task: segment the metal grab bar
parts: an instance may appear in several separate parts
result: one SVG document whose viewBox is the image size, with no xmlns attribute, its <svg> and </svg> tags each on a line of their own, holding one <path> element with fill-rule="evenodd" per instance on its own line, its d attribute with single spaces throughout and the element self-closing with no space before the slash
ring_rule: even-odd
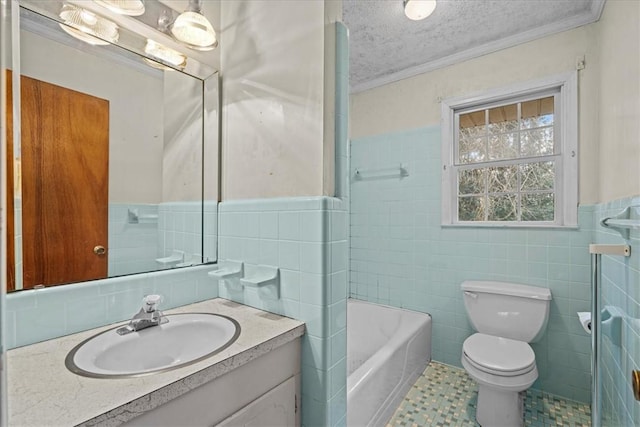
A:
<svg viewBox="0 0 640 427">
<path fill-rule="evenodd" d="M 401 178 L 409 175 L 406 167 L 401 164 L 395 167 L 372 169 L 362 169 L 356 168 L 354 172 L 354 178 L 357 179 L 384 178 L 382 177 L 397 177 Z"/>
</svg>

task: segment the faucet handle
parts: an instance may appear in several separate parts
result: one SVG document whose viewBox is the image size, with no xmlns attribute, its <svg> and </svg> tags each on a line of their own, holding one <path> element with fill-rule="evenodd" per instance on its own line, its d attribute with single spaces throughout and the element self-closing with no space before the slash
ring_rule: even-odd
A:
<svg viewBox="0 0 640 427">
<path fill-rule="evenodd" d="M 143 300 L 143 309 L 148 313 L 154 312 L 157 310 L 157 306 L 163 301 L 163 297 L 162 295 L 158 295 L 152 294 L 154 295 L 149 295 L 144 297 Z"/>
</svg>

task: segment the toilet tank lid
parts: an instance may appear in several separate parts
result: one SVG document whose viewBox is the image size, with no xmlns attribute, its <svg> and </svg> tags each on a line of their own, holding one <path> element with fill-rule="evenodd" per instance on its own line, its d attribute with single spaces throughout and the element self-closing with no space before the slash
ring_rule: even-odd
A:
<svg viewBox="0 0 640 427">
<path fill-rule="evenodd" d="M 486 293 L 499 294 L 543 300 L 551 300 L 552 298 L 551 291 L 547 288 L 503 282 L 491 281 L 466 281 L 461 284 L 461 289 L 464 291 L 482 293 Z"/>
</svg>

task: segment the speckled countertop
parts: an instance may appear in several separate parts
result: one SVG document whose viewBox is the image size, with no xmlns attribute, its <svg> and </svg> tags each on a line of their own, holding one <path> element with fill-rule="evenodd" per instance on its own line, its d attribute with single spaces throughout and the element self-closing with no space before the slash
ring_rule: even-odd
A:
<svg viewBox="0 0 640 427">
<path fill-rule="evenodd" d="M 189 312 L 204 312 L 220 314 L 234 318 L 241 325 L 241 333 L 236 342 L 222 352 L 200 362 L 167 372 L 138 378 L 122 379 L 96 379 L 79 376 L 68 371 L 64 363 L 67 353 L 80 342 L 114 325 L 99 328 L 15 349 L 8 352 L 9 425 L 25 427 L 87 425 L 115 426 L 134 418 L 141 413 L 153 409 L 262 355 L 295 339 L 304 333 L 304 323 L 219 298 L 166 311 L 166 314 Z"/>
</svg>

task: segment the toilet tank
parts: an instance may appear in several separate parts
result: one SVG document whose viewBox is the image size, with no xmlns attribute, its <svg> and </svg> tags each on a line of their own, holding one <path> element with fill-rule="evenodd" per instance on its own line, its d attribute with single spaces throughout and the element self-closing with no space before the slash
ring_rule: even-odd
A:
<svg viewBox="0 0 640 427">
<path fill-rule="evenodd" d="M 551 297 L 551 291 L 545 288 L 511 283 L 488 281 L 464 281 L 461 286 L 465 308 L 468 316 L 475 330 L 481 333 L 528 342 L 534 342 L 542 336 L 548 320 Z"/>
</svg>

